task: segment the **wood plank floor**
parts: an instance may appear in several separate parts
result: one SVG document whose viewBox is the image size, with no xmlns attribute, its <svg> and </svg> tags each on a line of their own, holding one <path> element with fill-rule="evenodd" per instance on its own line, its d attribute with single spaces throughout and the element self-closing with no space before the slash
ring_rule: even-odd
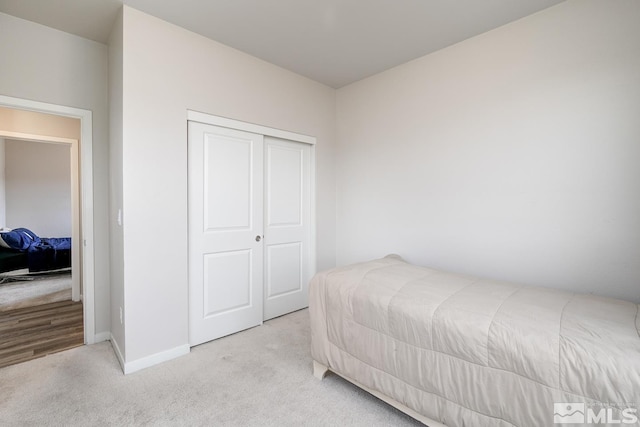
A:
<svg viewBox="0 0 640 427">
<path fill-rule="evenodd" d="M 42 357 L 46 355 L 82 345 L 84 344 L 83 313 L 82 302 L 73 302 L 69 300 L 65 301 L 0 312 L 0 368 L 6 366 Z"/>
</svg>

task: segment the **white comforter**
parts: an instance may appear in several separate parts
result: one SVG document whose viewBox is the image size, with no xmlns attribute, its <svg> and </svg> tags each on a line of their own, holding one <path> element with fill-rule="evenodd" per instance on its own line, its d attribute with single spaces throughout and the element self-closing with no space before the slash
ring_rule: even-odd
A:
<svg viewBox="0 0 640 427">
<path fill-rule="evenodd" d="M 639 306 L 626 301 L 474 278 L 410 265 L 394 255 L 380 260 L 335 269 L 316 275 L 310 285 L 310 306 L 313 358 L 331 369 L 368 387 L 381 392 L 421 414 L 450 426 L 553 426 L 555 421 L 570 421 L 571 417 L 600 416 L 594 420 L 619 425 L 638 425 L 636 409 L 640 403 L 640 329 Z M 609 413 L 599 413 L 603 405 L 609 408 Z"/>
</svg>

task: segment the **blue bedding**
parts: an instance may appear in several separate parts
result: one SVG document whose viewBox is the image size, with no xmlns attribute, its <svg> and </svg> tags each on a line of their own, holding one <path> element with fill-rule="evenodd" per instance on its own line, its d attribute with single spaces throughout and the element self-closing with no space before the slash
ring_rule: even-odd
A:
<svg viewBox="0 0 640 427">
<path fill-rule="evenodd" d="M 0 246 L 27 254 L 27 264 L 30 272 L 41 272 L 71 267 L 71 238 L 41 238 L 29 229 L 23 228 L 18 228 L 13 230 L 4 232 L 0 232 Z"/>
</svg>

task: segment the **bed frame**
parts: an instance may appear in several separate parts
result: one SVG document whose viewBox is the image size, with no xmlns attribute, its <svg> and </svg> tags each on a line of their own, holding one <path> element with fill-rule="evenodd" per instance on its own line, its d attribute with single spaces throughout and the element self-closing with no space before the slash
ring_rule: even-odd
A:
<svg viewBox="0 0 640 427">
<path fill-rule="evenodd" d="M 49 272 L 61 271 L 71 268 L 71 253 L 70 249 L 56 249 L 38 250 L 33 252 L 13 250 L 0 247 L 0 274 L 6 273 L 17 272 L 24 269 L 26 274 L 45 274 Z"/>
<path fill-rule="evenodd" d="M 16 270 L 19 270 L 28 268 L 27 257 L 27 253 L 8 249 L 0 247 L 0 273 L 4 273 Z"/>
<path fill-rule="evenodd" d="M 448 427 L 436 421 L 417 412 L 384 394 L 378 391 L 365 386 L 350 378 L 337 372 L 332 371 L 326 366 L 314 360 L 313 361 L 313 374 L 317 379 L 322 380 L 330 371 L 372 395 L 402 412 L 430 427 Z"/>
</svg>

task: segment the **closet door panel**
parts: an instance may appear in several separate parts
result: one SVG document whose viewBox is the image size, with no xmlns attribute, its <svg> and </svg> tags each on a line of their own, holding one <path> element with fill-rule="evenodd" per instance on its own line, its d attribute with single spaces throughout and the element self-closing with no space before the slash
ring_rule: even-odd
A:
<svg viewBox="0 0 640 427">
<path fill-rule="evenodd" d="M 308 283 L 310 279 L 310 238 L 311 234 L 310 189 L 311 165 L 309 145 L 265 136 L 265 243 L 266 247 L 265 268 L 265 287 L 264 320 L 270 319 L 306 307 L 308 303 Z"/>
<path fill-rule="evenodd" d="M 263 245 L 261 241 L 263 230 L 263 136 L 256 134 L 190 122 L 188 147 L 189 173 L 188 179 L 189 197 L 189 287 L 190 309 L 190 344 L 195 345 L 261 324 L 263 311 Z"/>
</svg>

